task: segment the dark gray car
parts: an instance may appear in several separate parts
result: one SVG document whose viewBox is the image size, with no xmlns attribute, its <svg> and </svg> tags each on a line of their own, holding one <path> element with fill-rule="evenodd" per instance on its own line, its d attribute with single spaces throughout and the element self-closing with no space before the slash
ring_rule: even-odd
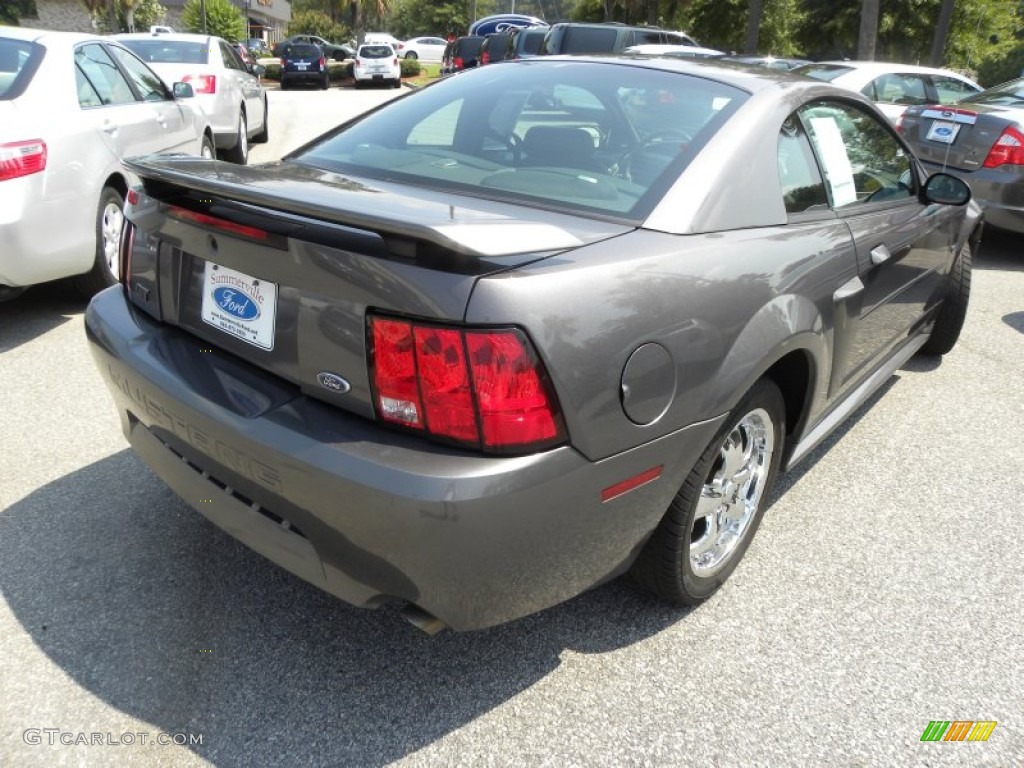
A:
<svg viewBox="0 0 1024 768">
<path fill-rule="evenodd" d="M 1016 233 L 1024 233 L 1024 78 L 1002 84 L 949 106 L 937 105 L 911 108 L 904 112 L 899 129 L 929 170 L 946 171 L 968 181 L 975 198 L 985 211 L 986 221 L 993 226 Z"/>
<path fill-rule="evenodd" d="M 97 297 L 86 312 L 87 333 L 133 449 L 186 501 L 226 531 L 289 570 L 354 604 L 371 607 L 396 600 L 421 627 L 484 628 L 555 604 L 625 572 L 668 601 L 693 605 L 714 593 L 736 566 L 759 526 L 777 472 L 798 462 L 916 351 L 942 355 L 953 347 L 963 322 L 981 219 L 965 183 L 945 174 L 927 177 L 889 122 L 862 96 L 805 78 L 666 59 L 542 57 L 446 79 L 357 119 L 269 166 L 244 168 L 185 158 L 140 158 L 129 165 L 143 182 L 129 194 L 122 283 Z"/>
</svg>

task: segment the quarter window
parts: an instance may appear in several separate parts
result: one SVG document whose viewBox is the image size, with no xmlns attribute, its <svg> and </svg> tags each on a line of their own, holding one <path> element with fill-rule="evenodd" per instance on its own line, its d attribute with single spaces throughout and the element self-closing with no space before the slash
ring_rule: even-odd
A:
<svg viewBox="0 0 1024 768">
<path fill-rule="evenodd" d="M 945 104 L 950 104 L 963 98 L 978 92 L 977 90 L 961 80 L 955 78 L 943 76 L 932 76 L 932 82 L 938 94 L 940 103 Z"/>
<path fill-rule="evenodd" d="M 784 122 L 780 132 L 778 146 L 778 167 L 784 202 L 788 214 L 794 214 L 828 207 L 829 201 L 825 186 L 816 162 L 806 133 L 797 116 L 792 116 Z"/>
</svg>

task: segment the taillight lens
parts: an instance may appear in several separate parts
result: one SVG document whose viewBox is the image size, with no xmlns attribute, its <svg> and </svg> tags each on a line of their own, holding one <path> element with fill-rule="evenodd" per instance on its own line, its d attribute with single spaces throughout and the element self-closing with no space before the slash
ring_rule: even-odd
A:
<svg viewBox="0 0 1024 768">
<path fill-rule="evenodd" d="M 173 205 L 167 205 L 166 210 L 167 215 L 173 218 L 213 229 L 257 242 L 264 242 L 270 239 L 269 233 L 265 230 L 231 221 L 204 213 L 194 211 Z"/>
<path fill-rule="evenodd" d="M 480 55 L 480 64 L 485 65 L 489 63 L 490 57 L 489 52 L 482 52 Z"/>
<path fill-rule="evenodd" d="M 31 175 L 45 170 L 47 159 L 47 148 L 43 139 L 0 144 L 0 181 Z"/>
<path fill-rule="evenodd" d="M 399 66 L 399 61 L 397 57 L 396 56 L 393 60 L 393 66 Z"/>
<path fill-rule="evenodd" d="M 1006 164 L 1013 165 L 1024 165 L 1024 134 L 1012 126 L 1006 128 L 992 147 L 982 166 L 991 168 Z"/>
<path fill-rule="evenodd" d="M 193 89 L 196 94 L 212 94 L 216 93 L 216 76 L 208 74 L 202 74 L 198 75 L 186 75 L 181 81 L 192 84 Z"/>
<path fill-rule="evenodd" d="M 560 409 L 545 371 L 526 336 L 518 329 L 471 329 L 451 328 L 381 317 L 370 316 L 371 367 L 376 412 L 383 421 L 425 432 L 431 436 L 496 453 L 522 452 L 550 447 L 567 439 Z"/>
<path fill-rule="evenodd" d="M 135 228 L 131 222 L 125 220 L 121 235 L 119 254 L 120 265 L 119 263 L 120 281 L 126 288 L 129 284 L 131 269 L 131 254 L 134 246 Z"/>
<path fill-rule="evenodd" d="M 464 61 L 462 57 L 454 57 L 453 62 L 453 69 L 464 69 Z"/>
<path fill-rule="evenodd" d="M 320 57 L 319 62 L 318 62 L 320 70 L 322 70 L 326 68 L 326 61 L 324 57 Z"/>
</svg>

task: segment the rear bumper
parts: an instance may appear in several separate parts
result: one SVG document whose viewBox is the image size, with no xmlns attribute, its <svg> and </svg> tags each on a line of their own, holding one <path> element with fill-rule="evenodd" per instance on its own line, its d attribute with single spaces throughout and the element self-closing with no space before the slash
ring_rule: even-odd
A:
<svg viewBox="0 0 1024 768">
<path fill-rule="evenodd" d="M 682 480 L 720 424 L 720 419 L 699 423 L 648 444 L 594 463 L 568 446 L 525 457 L 494 458 L 448 449 L 390 431 L 307 397 L 286 383 L 208 348 L 200 340 L 132 310 L 119 286 L 97 295 L 86 313 L 86 328 L 93 355 L 113 395 L 126 436 L 140 456 L 184 500 L 225 531 L 293 573 L 354 605 L 372 607 L 394 600 L 415 604 L 457 630 L 482 628 L 527 615 L 567 599 L 624 571 L 658 522 Z M 601 490 L 659 464 L 665 466 L 661 478 L 602 504 Z"/>
<path fill-rule="evenodd" d="M 961 178 L 970 185 L 973 198 L 983 208 L 986 225 L 1003 230 L 1024 234 L 1024 169 L 984 168 L 972 172 L 947 169 L 945 171 Z M 941 165 L 925 162 L 924 165 L 930 174 L 944 170 Z"/>
</svg>

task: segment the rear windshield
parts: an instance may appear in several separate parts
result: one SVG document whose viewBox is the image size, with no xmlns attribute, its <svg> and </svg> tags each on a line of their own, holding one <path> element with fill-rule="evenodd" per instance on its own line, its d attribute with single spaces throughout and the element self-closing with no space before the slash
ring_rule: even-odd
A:
<svg viewBox="0 0 1024 768">
<path fill-rule="evenodd" d="M 617 30 L 613 28 L 570 27 L 565 30 L 558 53 L 593 53 L 612 52 L 616 46 Z"/>
<path fill-rule="evenodd" d="M 319 58 L 321 55 L 321 49 L 317 46 L 310 44 L 293 44 L 285 48 L 286 56 L 294 58 Z"/>
<path fill-rule="evenodd" d="M 674 72 L 606 63 L 557 61 L 537 56 L 513 66 L 483 67 L 441 81 L 366 116 L 289 159 L 321 169 L 479 196 L 628 220 L 642 219 L 700 148 L 749 95 L 745 92 L 713 80 Z"/>
<path fill-rule="evenodd" d="M 841 65 L 819 64 L 808 64 L 793 69 L 794 73 L 811 77 L 815 79 L 826 81 L 831 81 L 840 76 L 853 70 L 852 67 Z"/>
<path fill-rule="evenodd" d="M 530 31 L 521 33 L 522 42 L 521 49 L 523 53 L 532 54 L 538 54 L 547 31 Z"/>
<path fill-rule="evenodd" d="M 479 53 L 483 45 L 484 37 L 473 36 L 459 39 L 455 44 L 454 54 L 463 58 L 473 57 Z"/>
<path fill-rule="evenodd" d="M 364 45 L 359 51 L 359 57 L 364 58 L 378 59 L 389 58 L 395 56 L 394 50 L 388 45 Z"/>
<path fill-rule="evenodd" d="M 1020 107 L 1024 106 L 1024 79 L 1018 79 L 993 88 L 986 91 L 969 96 L 963 100 L 964 102 L 988 104 L 997 106 Z"/>
<path fill-rule="evenodd" d="M 43 48 L 37 44 L 28 41 L 16 40 L 8 38 L 0 38 L 0 100 L 7 100 L 15 98 L 21 94 L 27 86 L 43 56 Z"/>
<path fill-rule="evenodd" d="M 153 39 L 118 39 L 122 44 L 148 63 L 174 63 L 205 64 L 209 63 L 209 55 L 210 51 L 208 43 L 202 42 L 171 41 L 163 38 Z"/>
</svg>

